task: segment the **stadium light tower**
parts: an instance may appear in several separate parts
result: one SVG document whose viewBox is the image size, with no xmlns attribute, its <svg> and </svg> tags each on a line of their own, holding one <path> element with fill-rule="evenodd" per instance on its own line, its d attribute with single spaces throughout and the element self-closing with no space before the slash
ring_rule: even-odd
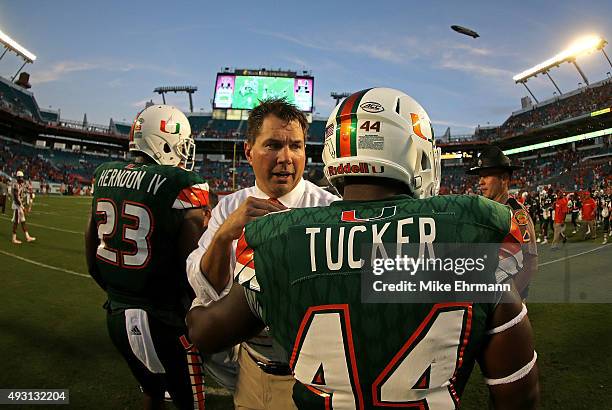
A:
<svg viewBox="0 0 612 410">
<path fill-rule="evenodd" d="M 589 81 L 579 66 L 576 61 L 577 57 L 597 51 L 602 51 L 604 55 L 612 67 L 608 57 L 604 50 L 607 41 L 599 36 L 591 35 L 579 39 L 573 43 L 566 49 L 549 59 L 514 76 L 513 79 L 517 84 L 522 83 L 536 101 L 537 100 L 526 84 L 529 78 L 535 77 L 539 74 L 546 74 L 557 90 L 561 93 L 560 89 L 552 79 L 549 72 L 552 68 L 558 67 L 564 62 L 572 63 L 575 67 L 586 85 L 589 85 Z"/>
<path fill-rule="evenodd" d="M 189 98 L 190 112 L 193 113 L 193 107 L 192 94 L 196 92 L 198 88 L 194 86 L 165 86 L 161 87 L 154 88 L 154 92 L 160 94 L 162 97 L 163 104 L 166 104 L 165 93 L 170 92 L 185 92 L 188 94 Z"/>
<path fill-rule="evenodd" d="M 18 43 L 5 33 L 0 30 L 0 42 L 5 48 L 5 50 L 0 57 L 0 61 L 9 50 L 14 52 L 24 60 L 23 64 L 11 79 L 12 82 L 25 66 L 27 63 L 32 63 L 36 60 L 36 56 Z"/>
<path fill-rule="evenodd" d="M 336 107 L 342 99 L 347 97 L 352 94 L 351 93 L 345 92 L 331 92 L 330 96 L 336 101 Z"/>
</svg>

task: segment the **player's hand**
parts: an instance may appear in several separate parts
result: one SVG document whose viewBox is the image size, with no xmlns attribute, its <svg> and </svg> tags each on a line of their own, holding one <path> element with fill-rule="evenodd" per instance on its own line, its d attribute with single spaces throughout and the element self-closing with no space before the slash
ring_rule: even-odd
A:
<svg viewBox="0 0 612 410">
<path fill-rule="evenodd" d="M 265 199 L 260 199 L 252 197 L 248 197 L 226 220 L 219 229 L 218 234 L 224 238 L 233 240 L 238 239 L 241 235 L 245 225 L 259 217 L 263 216 L 271 212 L 275 212 L 287 209 L 283 204 Z"/>
</svg>

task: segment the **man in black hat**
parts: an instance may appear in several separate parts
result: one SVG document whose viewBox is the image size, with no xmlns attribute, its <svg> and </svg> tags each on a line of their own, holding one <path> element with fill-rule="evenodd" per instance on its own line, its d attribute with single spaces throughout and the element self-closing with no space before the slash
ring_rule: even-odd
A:
<svg viewBox="0 0 612 410">
<path fill-rule="evenodd" d="M 499 147 L 492 145 L 484 147 L 477 156 L 475 164 L 465 172 L 469 175 L 479 175 L 479 188 L 483 196 L 499 203 L 507 205 L 512 209 L 514 218 L 519 226 L 523 240 L 523 253 L 524 257 L 522 270 L 517 273 L 514 279 L 515 285 L 522 298 L 526 300 L 530 280 L 537 270 L 538 257 L 534 224 L 525 207 L 516 199 L 509 195 L 509 187 L 513 170 L 522 168 L 512 164 L 509 157 L 505 155 Z"/>
</svg>

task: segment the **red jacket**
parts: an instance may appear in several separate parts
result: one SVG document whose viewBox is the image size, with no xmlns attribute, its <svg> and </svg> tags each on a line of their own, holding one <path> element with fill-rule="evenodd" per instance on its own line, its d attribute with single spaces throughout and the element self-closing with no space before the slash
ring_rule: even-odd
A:
<svg viewBox="0 0 612 410">
<path fill-rule="evenodd" d="M 568 212 L 568 198 L 563 197 L 556 200 L 554 207 L 554 223 L 561 224 L 565 222 L 565 219 Z"/>
<path fill-rule="evenodd" d="M 585 199 L 582 204 L 582 219 L 585 221 L 593 221 L 595 218 L 596 204 L 595 200 L 591 197 Z"/>
</svg>

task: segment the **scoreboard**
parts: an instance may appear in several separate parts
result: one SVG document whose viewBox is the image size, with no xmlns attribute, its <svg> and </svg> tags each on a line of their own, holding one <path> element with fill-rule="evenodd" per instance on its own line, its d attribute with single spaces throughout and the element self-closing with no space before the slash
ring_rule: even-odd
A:
<svg viewBox="0 0 612 410">
<path fill-rule="evenodd" d="M 250 110 L 258 105 L 259 101 L 272 98 L 284 98 L 295 105 L 304 112 L 312 113 L 314 96 L 314 78 L 310 76 L 298 76 L 293 73 L 273 72 L 269 75 L 252 75 L 245 70 L 246 75 L 241 74 L 238 69 L 236 73 L 218 73 L 216 78 L 213 108 L 218 109 Z"/>
</svg>

